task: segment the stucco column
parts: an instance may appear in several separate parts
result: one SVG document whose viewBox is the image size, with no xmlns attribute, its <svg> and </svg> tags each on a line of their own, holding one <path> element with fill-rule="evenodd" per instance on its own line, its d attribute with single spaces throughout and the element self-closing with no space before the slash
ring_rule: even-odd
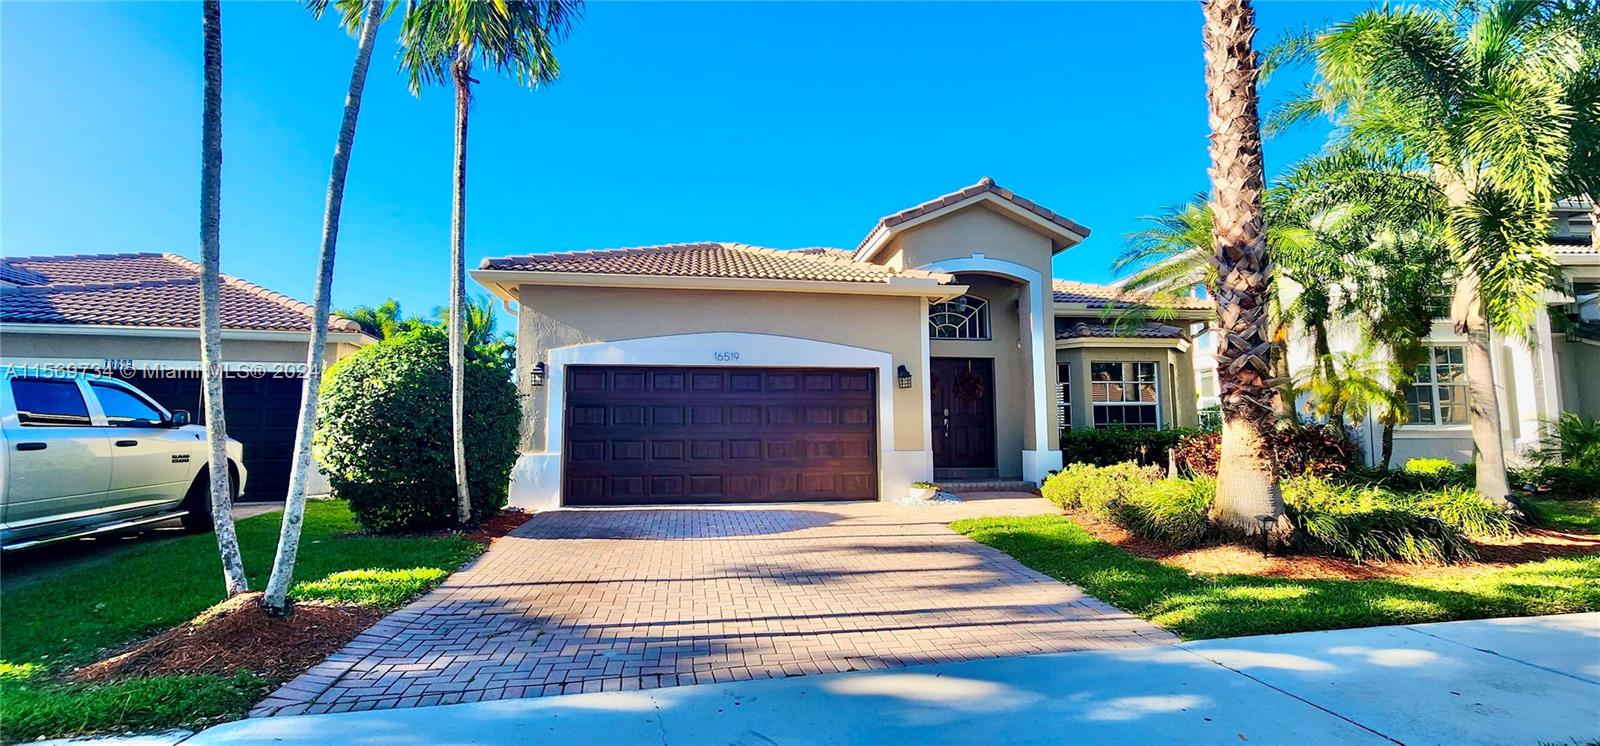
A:
<svg viewBox="0 0 1600 746">
<path fill-rule="evenodd" d="M 1033 397 L 1031 432 L 1025 439 L 1022 462 L 1024 479 L 1031 482 L 1042 482 L 1052 470 L 1059 470 L 1062 465 L 1062 455 L 1052 431 L 1054 397 L 1051 388 L 1048 367 L 1054 360 L 1053 315 L 1046 310 L 1053 301 L 1053 291 L 1047 278 L 1036 274 L 1026 281 L 1027 303 L 1019 303 L 1021 318 L 1020 327 L 1029 340 L 1024 346 L 1028 353 L 1029 373 Z"/>
</svg>

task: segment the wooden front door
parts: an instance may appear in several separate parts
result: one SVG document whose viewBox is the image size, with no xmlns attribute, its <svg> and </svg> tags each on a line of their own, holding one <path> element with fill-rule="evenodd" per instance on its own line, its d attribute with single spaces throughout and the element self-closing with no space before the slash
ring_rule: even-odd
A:
<svg viewBox="0 0 1600 746">
<path fill-rule="evenodd" d="M 931 358 L 930 387 L 934 461 L 935 468 L 995 468 L 996 463 L 993 359 L 983 358 Z"/>
</svg>

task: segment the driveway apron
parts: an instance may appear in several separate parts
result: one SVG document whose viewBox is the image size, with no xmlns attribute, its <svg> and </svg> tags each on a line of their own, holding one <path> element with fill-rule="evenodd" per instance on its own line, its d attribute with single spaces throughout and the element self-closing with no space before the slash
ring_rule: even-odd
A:
<svg viewBox="0 0 1600 746">
<path fill-rule="evenodd" d="M 328 659 L 272 694 L 252 711 L 253 716 L 370 710 L 570 693 L 625 690 L 872 669 L 1048 652 L 1134 648 L 1177 641 L 1171 634 L 950 531 L 945 524 L 963 517 L 1047 512 L 1050 505 L 1035 496 L 1010 494 L 927 508 L 878 503 L 698 508 L 558 510 L 536 515 L 438 588 L 374 626 Z"/>
</svg>

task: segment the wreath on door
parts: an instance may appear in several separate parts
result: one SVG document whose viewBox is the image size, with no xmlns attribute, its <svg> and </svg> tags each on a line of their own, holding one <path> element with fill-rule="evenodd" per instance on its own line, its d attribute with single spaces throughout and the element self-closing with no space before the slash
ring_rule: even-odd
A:
<svg viewBox="0 0 1600 746">
<path fill-rule="evenodd" d="M 955 393 L 958 398 L 967 401 L 975 401 L 981 399 L 984 395 L 984 382 L 981 376 L 969 369 L 959 376 L 955 384 Z"/>
</svg>

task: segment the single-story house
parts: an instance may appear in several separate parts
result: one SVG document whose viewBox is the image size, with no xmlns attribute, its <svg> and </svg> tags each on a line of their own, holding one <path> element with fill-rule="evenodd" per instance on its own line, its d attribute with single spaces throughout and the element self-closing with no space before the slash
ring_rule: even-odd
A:
<svg viewBox="0 0 1600 746">
<path fill-rule="evenodd" d="M 204 423 L 200 372 L 198 264 L 179 255 L 156 253 L 129 253 L 0 258 L 0 361 L 9 366 L 98 371 L 128 380 L 169 410 L 189 410 L 197 423 Z M 309 305 L 235 277 L 223 276 L 221 303 L 225 368 L 224 401 L 229 435 L 243 444 L 248 499 L 281 499 L 286 492 L 312 315 Z M 351 320 L 331 317 L 325 357 L 329 364 L 376 340 Z M 312 492 L 327 492 L 326 485 L 313 481 Z"/>
<path fill-rule="evenodd" d="M 533 509 L 570 505 L 663 504 L 896 498 L 920 480 L 1040 480 L 1062 464 L 1058 433 L 1064 424 L 1157 427 L 1192 424 L 1196 416 L 1191 334 L 1211 312 L 1209 301 L 1195 300 L 1150 322 L 1114 324 L 1107 309 L 1121 297 L 1114 288 L 1053 279 L 1051 261 L 1089 236 L 1087 227 L 984 179 L 976 184 L 880 219 L 854 250 L 827 248 L 779 250 L 734 243 L 706 242 L 486 259 L 472 275 L 518 314 L 517 379 L 523 395 L 522 453 L 513 473 L 512 505 Z"/>
</svg>

